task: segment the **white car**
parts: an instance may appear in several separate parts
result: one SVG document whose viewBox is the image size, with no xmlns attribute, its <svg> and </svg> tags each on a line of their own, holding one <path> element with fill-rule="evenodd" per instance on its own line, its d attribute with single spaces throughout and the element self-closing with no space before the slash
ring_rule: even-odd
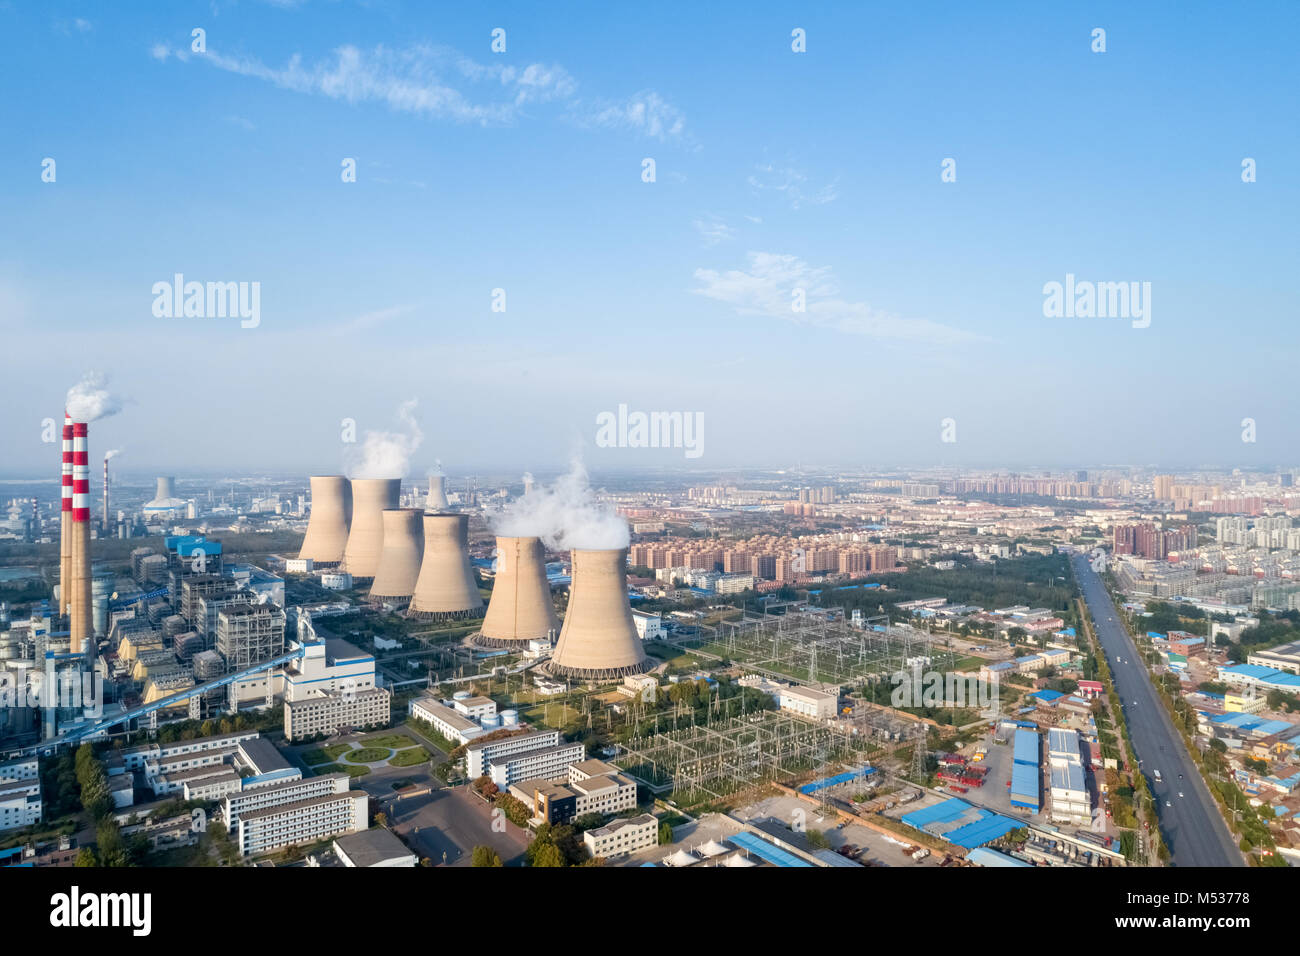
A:
<svg viewBox="0 0 1300 956">
<path fill-rule="evenodd" d="M 1171 802 L 1167 800 L 1166 803 L 1167 808 L 1172 806 Z"/>
<path fill-rule="evenodd" d="M 1182 798 L 1184 797 L 1183 791 L 1182 793 L 1181 790 L 1178 794 L 1179 797 Z"/>
</svg>

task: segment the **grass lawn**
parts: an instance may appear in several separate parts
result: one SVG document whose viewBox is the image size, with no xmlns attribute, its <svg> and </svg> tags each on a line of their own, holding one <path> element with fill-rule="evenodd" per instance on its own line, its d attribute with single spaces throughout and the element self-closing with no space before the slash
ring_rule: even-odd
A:
<svg viewBox="0 0 1300 956">
<path fill-rule="evenodd" d="M 352 748 L 347 744 L 335 744 L 323 747 L 306 750 L 301 755 L 304 762 L 310 766 L 337 760 L 340 756 Z"/>
<path fill-rule="evenodd" d="M 332 763 L 311 768 L 319 775 L 334 773 L 346 773 L 351 777 L 360 777 L 369 773 L 369 768 L 361 766 L 353 766 L 336 763 Z"/>
<path fill-rule="evenodd" d="M 388 762 L 389 766 L 398 767 L 413 766 L 427 762 L 430 758 L 428 753 L 421 746 L 400 751 Z"/>
<path fill-rule="evenodd" d="M 952 668 L 957 671 L 964 671 L 977 670 L 990 662 L 987 659 L 974 656 L 965 656 L 958 659 Z"/>
<path fill-rule="evenodd" d="M 546 718 L 548 705 L 544 703 L 540 703 L 524 711 L 523 715 L 528 722 L 541 724 L 549 727 L 558 729 L 581 717 L 581 711 L 576 708 L 564 703 L 553 701 L 549 704 L 549 722 Z"/>
<path fill-rule="evenodd" d="M 397 734 L 386 734 L 386 735 L 362 738 L 360 742 L 363 747 L 371 747 L 398 750 L 418 746 L 418 743 L 403 735 Z"/>
<path fill-rule="evenodd" d="M 346 762 L 357 764 L 370 763 L 385 759 L 388 755 L 390 748 L 363 747 L 349 752 L 343 757 Z"/>
</svg>

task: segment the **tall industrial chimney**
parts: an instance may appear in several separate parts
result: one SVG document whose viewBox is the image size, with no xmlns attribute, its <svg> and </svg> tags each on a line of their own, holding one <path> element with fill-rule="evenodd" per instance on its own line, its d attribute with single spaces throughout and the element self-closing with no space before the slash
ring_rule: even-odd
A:
<svg viewBox="0 0 1300 956">
<path fill-rule="evenodd" d="M 88 444 L 88 428 L 86 423 L 73 423 L 73 485 L 71 539 L 71 589 L 69 593 L 71 627 L 70 648 L 71 653 L 81 653 L 93 643 L 93 621 L 90 531 Z"/>
<path fill-rule="evenodd" d="M 498 646 L 518 645 L 534 639 L 545 639 L 559 630 L 559 622 L 553 605 L 545 568 L 543 547 L 538 537 L 498 537 L 497 542 L 497 563 L 494 585 L 479 637 L 481 643 Z"/>
<path fill-rule="evenodd" d="M 62 438 L 62 490 L 61 513 L 60 570 L 60 595 L 58 607 L 59 617 L 68 614 L 70 605 L 72 552 L 71 548 L 73 487 L 73 437 L 74 427 L 70 416 L 65 412 L 65 421 Z"/>
<path fill-rule="evenodd" d="M 424 515 L 424 553 L 417 582 L 408 613 L 411 617 L 441 619 L 466 617 L 475 614 L 483 605 L 468 555 L 468 515 L 443 513 Z"/>
<path fill-rule="evenodd" d="M 553 656 L 545 668 L 554 676 L 593 680 L 607 680 L 643 672 L 647 667 L 645 653 L 633 621 L 626 586 L 626 566 L 627 552 L 627 548 L 607 550 L 572 550 L 572 581 L 567 611 Z"/>
<path fill-rule="evenodd" d="M 434 474 L 429 476 L 429 490 L 426 502 L 426 510 L 434 512 L 444 512 L 450 507 L 445 490 L 445 476 L 441 474 Z"/>
<path fill-rule="evenodd" d="M 413 595 L 420 570 L 424 551 L 424 540 L 422 524 L 423 511 L 419 509 L 386 510 L 382 513 L 383 531 L 382 552 L 369 594 L 372 599 L 408 599 Z"/>
<path fill-rule="evenodd" d="M 312 559 L 316 564 L 336 565 L 343 560 L 352 514 L 352 493 L 348 479 L 341 476 L 313 476 L 309 478 L 311 491 L 311 511 L 299 558 Z"/>
<path fill-rule="evenodd" d="M 108 534 L 110 529 L 110 515 L 109 506 L 110 502 L 109 483 L 109 458 L 105 457 L 103 461 L 103 513 L 101 526 L 101 530 L 105 538 Z"/>
<path fill-rule="evenodd" d="M 355 578 L 373 578 L 378 567 L 383 544 L 383 511 L 399 508 L 400 478 L 351 479 L 353 513 L 343 559 L 342 567 Z"/>
</svg>

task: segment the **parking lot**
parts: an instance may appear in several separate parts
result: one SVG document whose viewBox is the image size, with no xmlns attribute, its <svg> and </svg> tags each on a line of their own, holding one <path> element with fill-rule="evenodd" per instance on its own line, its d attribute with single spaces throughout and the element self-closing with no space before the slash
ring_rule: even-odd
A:
<svg viewBox="0 0 1300 956">
<path fill-rule="evenodd" d="M 386 805 L 391 828 L 423 858 L 427 857 L 435 865 L 447 866 L 470 866 L 473 848 L 479 845 L 491 846 L 506 865 L 521 865 L 528 839 L 524 831 L 503 819 L 504 832 L 494 831 L 491 807 L 465 786 L 450 788 L 439 786 L 429 794 L 389 801 Z"/>
</svg>

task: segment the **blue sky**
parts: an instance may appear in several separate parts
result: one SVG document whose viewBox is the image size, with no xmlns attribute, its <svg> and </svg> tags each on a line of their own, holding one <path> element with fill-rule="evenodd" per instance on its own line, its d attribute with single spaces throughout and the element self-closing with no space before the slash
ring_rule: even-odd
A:
<svg viewBox="0 0 1300 956">
<path fill-rule="evenodd" d="M 655 6 L 375 3 L 241 1 L 156 6 L 0 3 L 0 53 L 7 65 L 0 107 L 0 318 L 7 355 L 0 373 L 0 473 L 29 474 L 49 463 L 39 426 L 87 369 L 105 373 L 127 407 L 95 428 L 93 443 L 126 448 L 122 468 L 330 471 L 342 468 L 341 418 L 367 429 L 395 429 L 399 403 L 415 397 L 424 438 L 410 466 L 556 468 L 579 446 L 593 467 L 790 465 L 1294 465 L 1297 239 L 1297 5 L 1280 3 L 1228 9 L 1209 4 L 998 4 L 943 10 L 870 4 Z M 704 413 L 705 454 L 593 447 L 596 414 L 618 407 Z M 179 272 L 194 281 L 259 281 L 262 323 L 153 316 L 151 287 Z M 1152 283 L 1152 322 L 1044 318 L 1042 286 L 1065 278 Z M 791 288 L 808 289 L 809 312 L 789 311 Z M 957 443 L 940 443 L 940 419 L 957 420 Z M 1257 160 L 1258 182 L 1241 182 L 1242 158 Z M 1239 440 L 1244 417 L 1257 420 L 1257 443 Z M 792 28 L 807 31 L 807 53 L 790 51 Z M 206 54 L 190 52 L 192 28 L 206 30 Z M 340 182 L 343 158 L 356 159 L 357 183 Z M 940 163 L 955 158 L 957 182 L 941 183 Z M 506 53 L 490 51 L 493 28 L 506 29 Z M 507 311 L 491 312 L 492 289 L 506 289 Z M 1106 29 L 1106 53 L 1091 52 L 1093 28 Z M 41 182 L 43 158 L 56 160 L 57 181 Z M 645 157 L 656 160 L 656 182 L 640 178 Z"/>
</svg>

